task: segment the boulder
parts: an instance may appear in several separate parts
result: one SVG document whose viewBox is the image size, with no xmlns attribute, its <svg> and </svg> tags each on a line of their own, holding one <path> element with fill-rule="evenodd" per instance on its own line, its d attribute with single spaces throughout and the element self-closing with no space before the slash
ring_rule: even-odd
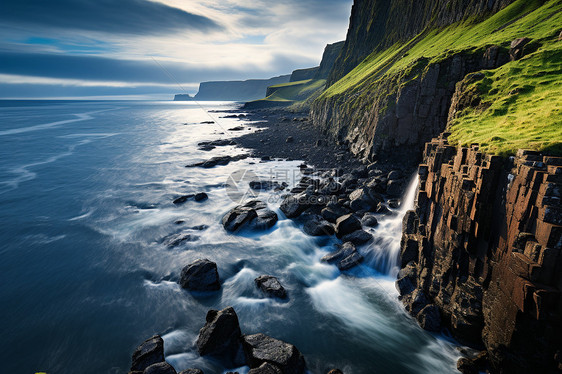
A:
<svg viewBox="0 0 562 374">
<path fill-rule="evenodd" d="M 235 232 L 246 227 L 253 230 L 265 230 L 271 228 L 277 222 L 278 218 L 276 213 L 268 209 L 266 203 L 258 200 L 252 200 L 243 205 L 238 206 L 230 210 L 222 219 L 222 224 L 226 231 Z"/>
<path fill-rule="evenodd" d="M 361 245 L 366 243 L 371 240 L 372 240 L 373 236 L 369 233 L 361 229 L 362 230 L 357 230 L 352 233 L 345 235 L 342 237 L 342 241 L 346 242 L 350 242 L 354 244 L 355 245 Z"/>
<path fill-rule="evenodd" d="M 351 256 L 346 257 L 339 262 L 337 266 L 339 270 L 343 271 L 348 270 L 360 264 L 364 259 L 362 255 L 356 251 L 349 255 Z"/>
<path fill-rule="evenodd" d="M 352 243 L 348 242 L 344 243 L 340 246 L 334 251 L 324 256 L 323 256 L 321 260 L 327 262 L 331 264 L 338 263 L 343 259 L 349 256 L 356 251 L 356 247 Z"/>
<path fill-rule="evenodd" d="M 208 199 L 208 195 L 206 193 L 202 192 L 200 193 L 195 194 L 194 199 L 194 201 L 199 202 L 203 201 Z"/>
<path fill-rule="evenodd" d="M 143 374 L 177 374 L 176 370 L 169 364 L 166 362 L 161 362 L 159 363 L 153 364 L 146 368 L 143 372 Z"/>
<path fill-rule="evenodd" d="M 349 196 L 350 202 L 350 208 L 355 211 L 361 211 L 359 210 L 370 211 L 375 210 L 377 206 L 383 199 L 378 199 L 376 195 L 372 195 L 367 187 L 363 187 L 353 191 Z"/>
<path fill-rule="evenodd" d="M 132 356 L 132 362 L 131 371 L 144 371 L 148 367 L 153 364 L 159 363 L 164 361 L 164 343 L 162 339 L 159 335 L 156 335 L 146 340 L 140 345 L 137 347 Z"/>
<path fill-rule="evenodd" d="M 401 194 L 402 190 L 402 184 L 400 181 L 394 180 L 389 180 L 387 183 L 386 191 L 387 195 L 392 196 L 398 196 Z"/>
<path fill-rule="evenodd" d="M 191 369 L 187 369 L 180 372 L 179 374 L 203 374 L 205 373 L 201 370 L 199 369 L 189 368 Z"/>
<path fill-rule="evenodd" d="M 524 37 L 523 38 L 519 38 L 512 41 L 510 47 L 509 56 L 510 54 L 510 59 L 513 61 L 517 60 L 524 56 L 524 49 L 527 44 L 531 41 L 531 39 Z"/>
<path fill-rule="evenodd" d="M 213 262 L 207 259 L 199 259 L 194 262 L 184 267 L 181 272 L 180 284 L 182 288 L 192 291 L 215 291 L 220 289 L 220 281 L 216 263 Z"/>
<path fill-rule="evenodd" d="M 340 217 L 336 220 L 336 226 L 335 230 L 337 238 L 342 238 L 343 236 L 351 233 L 362 228 L 361 223 L 353 214 L 348 214 Z"/>
<path fill-rule="evenodd" d="M 256 368 L 252 369 L 247 373 L 250 374 L 282 374 L 282 373 L 281 369 L 271 363 L 265 362 L 263 364 Z"/>
<path fill-rule="evenodd" d="M 295 218 L 302 214 L 306 209 L 310 207 L 310 203 L 308 199 L 308 195 L 304 192 L 297 195 L 291 195 L 286 197 L 283 201 L 280 206 L 280 210 L 285 214 L 287 218 Z"/>
<path fill-rule="evenodd" d="M 334 227 L 326 220 L 321 216 L 313 214 L 307 216 L 303 227 L 303 231 L 309 235 L 314 236 L 329 236 L 334 234 Z"/>
<path fill-rule="evenodd" d="M 419 323 L 422 328 L 429 331 L 436 332 L 440 331 L 441 323 L 441 317 L 439 309 L 435 304 L 431 304 L 426 306 L 420 311 L 416 317 Z"/>
<path fill-rule="evenodd" d="M 241 335 L 238 318 L 236 313 L 232 307 L 228 307 L 220 311 L 214 310 L 209 310 L 206 317 L 206 323 L 200 331 L 196 342 L 197 350 L 201 356 L 209 355 L 218 359 L 222 362 L 228 365 L 243 366 L 245 362 L 240 339 Z"/>
<path fill-rule="evenodd" d="M 371 227 L 375 227 L 378 225 L 378 221 L 376 217 L 371 213 L 367 213 L 362 217 L 361 222 L 363 226 Z"/>
<path fill-rule="evenodd" d="M 269 363 L 279 368 L 283 374 L 302 374 L 306 373 L 306 366 L 304 358 L 295 346 L 277 339 L 258 333 L 260 334 L 249 335 L 243 336 L 242 339 L 245 355 L 250 368 L 258 368 L 264 363 Z"/>
<path fill-rule="evenodd" d="M 273 276 L 267 275 L 262 275 L 254 280 L 256 284 L 264 293 L 270 297 L 275 297 L 283 299 L 287 297 L 286 291 L 277 278 Z"/>
</svg>

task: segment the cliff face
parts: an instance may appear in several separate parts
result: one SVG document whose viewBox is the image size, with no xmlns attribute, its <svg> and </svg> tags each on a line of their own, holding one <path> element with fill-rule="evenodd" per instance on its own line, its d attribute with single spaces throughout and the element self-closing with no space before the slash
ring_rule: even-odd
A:
<svg viewBox="0 0 562 374">
<path fill-rule="evenodd" d="M 331 44 L 329 44 L 325 47 L 320 65 L 314 79 L 327 79 L 334 65 L 337 58 L 341 52 L 344 45 L 345 41 L 341 41 Z"/>
<path fill-rule="evenodd" d="M 341 51 L 328 78 L 328 85 L 332 84 L 349 72 L 371 53 L 375 51 L 384 49 L 398 42 L 404 42 L 414 37 L 428 27 L 436 28 L 446 26 L 472 16 L 476 17 L 488 15 L 499 10 L 514 0 L 367 0 L 355 0 L 352 9 L 347 36 Z"/>
<path fill-rule="evenodd" d="M 561 369 L 562 329 L 562 207 L 560 203 L 562 187 L 562 158 L 541 156 L 538 152 L 521 151 L 512 159 L 484 155 L 475 145 L 471 148 L 456 148 L 447 144 L 446 134 L 426 144 L 423 163 L 419 168 L 420 182 L 415 210 L 404 217 L 400 272 L 397 286 L 407 310 L 419 320 L 423 327 L 435 329 L 441 321 L 462 342 L 485 345 L 494 373 L 546 373 Z"/>
<path fill-rule="evenodd" d="M 201 101 L 248 101 L 263 98 L 266 92 L 267 87 L 273 85 L 285 83 L 289 82 L 290 75 L 284 75 L 268 79 L 255 79 L 243 81 L 222 81 L 204 82 L 200 83 L 199 90 L 193 99 Z"/>
<path fill-rule="evenodd" d="M 315 78 L 319 70 L 319 67 L 315 67 L 311 68 L 303 69 L 298 69 L 293 71 L 290 78 L 290 82 L 294 82 L 306 80 L 313 79 Z M 267 97 L 270 94 L 266 94 Z"/>
</svg>

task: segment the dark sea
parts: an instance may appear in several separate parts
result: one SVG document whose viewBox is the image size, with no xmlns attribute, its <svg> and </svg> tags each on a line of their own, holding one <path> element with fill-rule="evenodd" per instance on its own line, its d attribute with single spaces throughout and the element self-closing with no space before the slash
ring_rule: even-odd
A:
<svg viewBox="0 0 562 374">
<path fill-rule="evenodd" d="M 336 242 L 335 238 L 312 238 L 279 211 L 280 192 L 261 192 L 258 196 L 280 215 L 280 221 L 266 233 L 227 234 L 220 223 L 221 217 L 247 195 L 247 177 L 286 179 L 290 185 L 299 178 L 299 160 L 263 162 L 250 158 L 209 169 L 184 167 L 215 156 L 248 153 L 237 146 L 218 147 L 210 151 L 198 150 L 197 142 L 222 139 L 254 131 L 251 123 L 213 111 L 233 109 L 234 103 L 205 102 L 204 109 L 192 102 L 68 101 L 0 101 L 0 359 L 3 373 L 94 374 L 128 373 L 134 347 L 155 333 L 164 336 L 166 359 L 179 371 L 194 366 L 208 374 L 228 371 L 212 360 L 198 356 L 194 343 L 208 310 L 233 306 L 239 317 L 243 333 L 263 333 L 294 344 L 304 354 L 311 373 L 324 373 L 335 366 L 347 373 L 454 373 L 459 355 L 456 344 L 443 336 L 426 333 L 403 311 L 394 285 L 402 216 L 412 206 L 417 180 L 413 179 L 400 209 L 394 209 L 372 230 L 376 240 L 360 248 L 367 261 L 346 274 L 320 260 Z M 200 257 L 217 262 L 222 285 L 218 293 L 196 296 L 178 287 L 180 269 Z M 288 290 L 288 302 L 265 298 L 255 287 L 253 279 L 262 274 L 276 275 Z M 189 201 L 178 207 L 171 202 L 180 195 L 205 191 L 210 198 L 203 202 Z M 173 247 L 167 246 L 170 236 L 188 233 L 196 239 Z M 236 133 L 227 130 L 242 125 L 245 129 Z M 191 228 L 200 225 L 209 226 L 204 231 Z M 250 368 L 237 368 L 241 374 Z"/>
</svg>

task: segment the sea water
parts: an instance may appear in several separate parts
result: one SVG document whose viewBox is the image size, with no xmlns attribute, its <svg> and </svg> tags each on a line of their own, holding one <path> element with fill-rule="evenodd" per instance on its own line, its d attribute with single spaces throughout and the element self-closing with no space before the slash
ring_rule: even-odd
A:
<svg viewBox="0 0 562 374">
<path fill-rule="evenodd" d="M 203 369 L 207 373 L 221 373 L 227 370 L 211 359 L 199 357 L 194 344 L 208 310 L 234 306 L 245 334 L 261 332 L 297 345 L 313 374 L 337 367 L 347 373 L 453 373 L 459 355 L 454 342 L 422 330 L 402 309 L 395 287 L 402 215 L 413 205 L 416 182 L 413 178 L 401 208 L 382 218 L 378 227 L 371 230 L 376 239 L 359 249 L 367 261 L 344 274 L 335 267 L 321 262 L 321 257 L 333 249 L 336 238 L 311 238 L 279 211 L 280 193 L 260 191 L 259 195 L 281 218 L 273 228 L 263 233 L 226 234 L 220 223 L 221 217 L 245 197 L 249 178 L 286 178 L 290 184 L 299 179 L 299 160 L 262 162 L 252 157 L 209 169 L 184 167 L 215 156 L 243 154 L 250 151 L 233 146 L 218 147 L 208 152 L 197 149 L 198 142 L 227 138 L 254 131 L 251 123 L 216 111 L 234 109 L 234 103 L 205 103 L 204 108 L 193 102 L 59 101 L 0 101 L 0 319 L 2 372 L 76 374 L 127 373 L 135 346 L 155 333 L 164 337 L 166 358 L 178 371 L 191 367 Z M 218 293 L 193 295 L 177 285 L 182 267 L 199 258 L 208 258 L 218 264 L 222 287 Z M 288 291 L 288 301 L 264 298 L 252 281 L 262 273 L 277 276 Z M 171 202 L 179 195 L 206 191 L 210 199 L 176 206 Z M 198 239 L 171 248 L 165 243 L 171 235 L 187 232 Z M 192 230 L 192 226 L 207 225 L 206 230 Z M 228 129 L 242 125 L 243 131 L 233 132 Z"/>
</svg>

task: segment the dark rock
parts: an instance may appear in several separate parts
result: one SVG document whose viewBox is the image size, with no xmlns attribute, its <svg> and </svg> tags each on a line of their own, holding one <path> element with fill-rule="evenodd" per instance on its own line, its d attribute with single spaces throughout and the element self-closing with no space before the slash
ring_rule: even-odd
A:
<svg viewBox="0 0 562 374">
<path fill-rule="evenodd" d="M 282 373 L 281 369 L 271 363 L 265 362 L 263 364 L 256 368 L 252 369 L 247 373 L 250 374 L 282 374 Z"/>
<path fill-rule="evenodd" d="M 419 224 L 419 220 L 417 215 L 414 210 L 411 210 L 407 211 L 403 218 L 402 223 L 402 232 L 405 234 L 415 234 L 416 232 L 416 228 L 417 228 Z"/>
<path fill-rule="evenodd" d="M 192 198 L 196 195 L 192 194 L 187 194 L 189 195 L 184 195 L 175 199 L 172 203 L 177 205 L 185 203 L 187 200 Z"/>
<path fill-rule="evenodd" d="M 399 208 L 400 204 L 400 200 L 398 199 L 390 199 L 388 202 L 389 207 L 395 209 Z"/>
<path fill-rule="evenodd" d="M 242 126 L 235 126 L 237 127 L 229 128 L 228 131 L 240 131 L 244 130 L 244 127 Z"/>
<path fill-rule="evenodd" d="M 194 262 L 184 267 L 181 273 L 180 284 L 182 288 L 192 291 L 215 291 L 220 289 L 220 282 L 217 267 L 215 263 L 207 259 L 199 259 Z"/>
<path fill-rule="evenodd" d="M 156 335 L 146 340 L 140 345 L 137 347 L 132 356 L 132 362 L 131 371 L 144 371 L 148 367 L 153 364 L 165 361 L 164 360 L 164 343 L 162 339 L 159 335 Z"/>
<path fill-rule="evenodd" d="M 287 218 L 295 218 L 302 214 L 306 209 L 310 207 L 310 203 L 308 200 L 308 196 L 304 193 L 300 193 L 302 194 L 288 196 L 284 199 L 280 206 L 280 210 L 285 214 Z"/>
<path fill-rule="evenodd" d="M 205 230 L 210 226 L 206 225 L 202 224 L 203 225 L 198 225 L 190 227 L 189 229 L 194 230 L 201 231 Z"/>
<path fill-rule="evenodd" d="M 346 242 L 350 242 L 354 244 L 355 245 L 361 245 L 366 243 L 371 240 L 372 240 L 373 236 L 369 233 L 363 230 L 357 230 L 352 233 L 345 235 L 342 237 L 342 241 Z"/>
<path fill-rule="evenodd" d="M 206 193 L 202 192 L 201 193 L 197 193 L 194 197 L 194 199 L 196 202 L 200 202 L 208 199 L 208 195 Z"/>
<path fill-rule="evenodd" d="M 377 206 L 382 200 L 382 198 L 378 199 L 376 195 L 374 196 L 368 188 L 365 187 L 354 190 L 349 196 L 350 202 L 350 206 L 352 210 L 357 211 L 361 210 L 370 211 L 375 210 Z"/>
<path fill-rule="evenodd" d="M 360 264 L 364 260 L 363 256 L 356 251 L 349 256 L 341 260 L 337 266 L 342 271 L 348 270 Z"/>
<path fill-rule="evenodd" d="M 146 368 L 143 372 L 143 374 L 177 374 L 176 370 L 169 364 L 166 362 L 161 362 L 159 363 L 153 364 Z"/>
<path fill-rule="evenodd" d="M 339 217 L 336 221 L 336 236 L 341 239 L 343 236 L 351 233 L 362 228 L 361 223 L 353 214 L 349 214 Z"/>
<path fill-rule="evenodd" d="M 381 202 L 382 203 L 379 203 L 376 209 L 376 213 L 379 214 L 387 214 L 391 213 L 389 209 Z"/>
<path fill-rule="evenodd" d="M 349 213 L 349 210 L 345 209 L 343 206 L 336 204 L 332 205 L 328 204 L 327 208 L 322 209 L 321 214 L 323 218 L 332 223 L 336 222 L 338 218 Z"/>
<path fill-rule="evenodd" d="M 393 180 L 389 180 L 387 183 L 386 193 L 390 196 L 398 196 L 401 194 L 402 190 L 402 183 L 399 181 Z"/>
<path fill-rule="evenodd" d="M 341 370 L 337 369 L 333 369 L 331 370 L 326 374 L 343 374 L 343 372 Z"/>
<path fill-rule="evenodd" d="M 326 220 L 321 216 L 315 215 L 307 215 L 305 223 L 303 227 L 303 231 L 309 235 L 314 236 L 325 236 L 325 235 L 329 236 L 334 234 L 334 227 Z"/>
<path fill-rule="evenodd" d="M 357 250 L 354 244 L 349 242 L 346 242 L 339 246 L 338 249 L 322 257 L 322 260 L 331 264 L 338 263 L 343 259 L 349 256 Z"/>
<path fill-rule="evenodd" d="M 205 373 L 201 370 L 199 369 L 189 368 L 191 369 L 187 369 L 180 372 L 179 374 L 203 374 Z"/>
<path fill-rule="evenodd" d="M 378 221 L 375 216 L 371 213 L 368 213 L 364 215 L 361 220 L 362 225 L 369 227 L 375 227 L 378 225 Z"/>
<path fill-rule="evenodd" d="M 165 244 L 169 247 L 176 247 L 185 242 L 191 242 L 196 241 L 200 238 L 198 236 L 185 233 L 181 233 L 174 235 L 165 240 Z"/>
<path fill-rule="evenodd" d="M 260 367 L 264 363 L 269 363 L 280 368 L 283 374 L 304 374 L 306 371 L 306 366 L 304 358 L 295 346 L 260 333 L 258 334 L 242 336 L 243 345 L 248 364 L 252 369 Z"/>
<path fill-rule="evenodd" d="M 390 172 L 387 177 L 388 180 L 397 180 L 403 177 L 401 172 L 397 170 L 394 170 Z"/>
<path fill-rule="evenodd" d="M 267 180 L 265 181 L 251 181 L 249 184 L 250 188 L 254 190 L 269 190 L 280 187 L 283 186 L 276 181 Z"/>
<path fill-rule="evenodd" d="M 294 140 L 293 136 L 288 136 L 286 139 L 286 143 L 292 143 Z"/>
<path fill-rule="evenodd" d="M 206 317 L 206 323 L 199 333 L 196 344 L 198 352 L 201 356 L 210 355 L 219 359 L 220 361 L 238 366 L 245 364 L 241 342 L 240 343 L 241 332 L 237 315 L 232 307 L 228 307 L 220 311 L 214 310 L 209 310 Z"/>
<path fill-rule="evenodd" d="M 414 284 L 412 282 L 410 277 L 406 276 L 405 276 L 396 280 L 395 284 L 398 291 L 401 296 L 410 294 L 415 288 Z"/>
<path fill-rule="evenodd" d="M 222 219 L 222 224 L 226 231 L 235 232 L 246 227 L 255 230 L 263 230 L 271 228 L 277 222 L 278 218 L 276 213 L 268 209 L 266 203 L 258 200 L 252 200 L 243 205 L 231 209 Z"/>
<path fill-rule="evenodd" d="M 420 311 L 416 317 L 419 323 L 422 328 L 429 331 L 436 332 L 440 331 L 441 323 L 441 317 L 439 309 L 435 304 L 431 304 L 426 306 Z"/>
<path fill-rule="evenodd" d="M 262 275 L 254 280 L 257 286 L 267 295 L 271 297 L 275 297 L 283 299 L 287 297 L 286 291 L 277 278 L 273 276 L 267 275 Z"/>
<path fill-rule="evenodd" d="M 367 166 L 360 166 L 356 168 L 350 173 L 355 177 L 358 178 L 367 178 L 368 176 L 368 171 Z"/>
<path fill-rule="evenodd" d="M 524 56 L 524 49 L 527 44 L 531 41 L 531 39 L 524 37 L 523 38 L 519 38 L 512 41 L 511 44 L 509 54 L 510 55 L 510 59 L 513 61 L 517 60 Z"/>
<path fill-rule="evenodd" d="M 478 368 L 476 366 L 473 361 L 467 358 L 463 357 L 461 357 L 457 362 L 457 370 L 461 372 L 463 374 L 478 374 L 479 372 Z"/>
</svg>

